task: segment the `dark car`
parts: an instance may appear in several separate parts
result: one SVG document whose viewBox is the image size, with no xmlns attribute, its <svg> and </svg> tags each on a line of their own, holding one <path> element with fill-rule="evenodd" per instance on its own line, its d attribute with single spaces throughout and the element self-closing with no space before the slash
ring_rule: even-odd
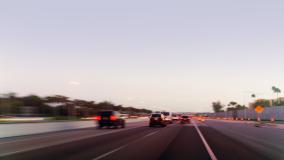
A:
<svg viewBox="0 0 284 160">
<path fill-rule="evenodd" d="M 102 128 L 106 126 L 109 127 L 116 127 L 121 126 L 123 129 L 125 126 L 125 120 L 121 114 L 119 112 L 115 111 L 101 111 L 96 117 L 96 119 L 98 123 L 98 128 Z"/>
<path fill-rule="evenodd" d="M 182 117 L 181 115 L 180 123 L 185 124 L 186 123 L 190 123 L 190 121 L 191 121 L 189 116 L 183 115 Z"/>
<path fill-rule="evenodd" d="M 165 127 L 166 125 L 165 116 L 163 114 L 159 113 L 153 113 L 152 115 L 151 113 L 150 119 L 149 126 L 152 127 L 156 125 L 159 125 Z"/>
</svg>

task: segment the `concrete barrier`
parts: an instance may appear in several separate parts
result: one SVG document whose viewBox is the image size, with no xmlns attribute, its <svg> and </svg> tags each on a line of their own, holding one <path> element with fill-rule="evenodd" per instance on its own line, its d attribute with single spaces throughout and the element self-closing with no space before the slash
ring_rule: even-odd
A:
<svg viewBox="0 0 284 160">
<path fill-rule="evenodd" d="M 59 122 L 55 122 L 35 123 L 29 123 L 9 124 L 0 124 L 0 138 L 10 137 L 26 135 L 37 134 L 51 132 L 67 130 L 78 129 L 84 128 L 95 127 L 96 125 L 95 121 L 90 120 L 88 121 L 79 121 Z M 132 119 L 127 119 L 126 122 L 129 123 L 145 121 L 149 120 L 148 119 L 147 117 L 140 117 L 142 118 Z"/>
<path fill-rule="evenodd" d="M 207 115 L 210 117 L 213 117 L 228 118 L 248 119 L 257 119 L 258 116 L 256 112 L 252 109 L 243 109 L 245 110 L 231 111 L 215 113 L 211 113 Z M 274 118 L 276 120 L 284 120 L 284 106 L 277 106 L 273 107 L 265 107 L 263 112 L 259 114 L 260 118 L 263 120 L 269 120 L 272 118 Z"/>
</svg>

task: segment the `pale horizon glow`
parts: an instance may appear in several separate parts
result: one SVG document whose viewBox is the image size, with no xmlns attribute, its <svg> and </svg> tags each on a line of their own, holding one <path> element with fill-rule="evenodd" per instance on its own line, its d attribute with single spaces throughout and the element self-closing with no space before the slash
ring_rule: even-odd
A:
<svg viewBox="0 0 284 160">
<path fill-rule="evenodd" d="M 0 60 L 0 93 L 15 92 L 21 95 L 36 94 L 43 96 L 58 94 L 80 99 L 99 101 L 110 101 L 116 104 L 159 110 L 203 112 L 212 111 L 211 105 L 212 101 L 221 101 L 224 105 L 233 100 L 246 105 L 252 100 L 250 96 L 253 92 L 260 98 L 271 98 L 275 97 L 271 90 L 271 86 L 276 86 L 284 90 L 284 77 L 282 73 L 284 54 L 284 2 L 280 1 L 249 0 L 229 1 L 224 0 L 184 1 L 151 0 L 139 1 L 124 0 L 120 1 L 93 1 L 89 0 L 75 1 L 66 0 L 58 1 L 12 0 L 0 2 Z"/>
<path fill-rule="evenodd" d="M 71 85 L 80 85 L 80 82 L 74 81 L 69 81 L 68 84 Z"/>
</svg>

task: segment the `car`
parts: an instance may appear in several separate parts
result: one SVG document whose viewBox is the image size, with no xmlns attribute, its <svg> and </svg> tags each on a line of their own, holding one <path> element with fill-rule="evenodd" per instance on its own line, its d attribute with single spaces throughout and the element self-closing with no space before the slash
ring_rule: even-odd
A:
<svg viewBox="0 0 284 160">
<path fill-rule="evenodd" d="M 185 115 L 184 115 L 182 116 L 181 117 L 180 123 L 182 124 L 189 123 L 191 122 L 191 121 L 189 116 Z"/>
<path fill-rule="evenodd" d="M 126 127 L 125 126 L 125 120 L 121 114 L 119 112 L 115 111 L 103 111 L 99 112 L 95 119 L 97 120 L 98 128 L 100 129 L 106 126 L 107 127 L 114 127 L 116 128 L 120 126 L 122 128 Z"/>
<path fill-rule="evenodd" d="M 156 125 L 159 125 L 165 127 L 167 125 L 165 120 L 165 116 L 163 114 L 159 113 L 153 113 L 152 115 L 151 113 L 149 124 L 150 127 L 152 127 Z"/>
<path fill-rule="evenodd" d="M 206 120 L 202 117 L 198 117 L 197 120 L 203 122 Z"/>
<path fill-rule="evenodd" d="M 165 121 L 168 123 L 173 123 L 172 114 L 171 112 L 161 112 L 165 117 Z"/>
<path fill-rule="evenodd" d="M 179 116 L 175 114 L 172 115 L 172 120 L 175 121 L 179 120 Z"/>
</svg>

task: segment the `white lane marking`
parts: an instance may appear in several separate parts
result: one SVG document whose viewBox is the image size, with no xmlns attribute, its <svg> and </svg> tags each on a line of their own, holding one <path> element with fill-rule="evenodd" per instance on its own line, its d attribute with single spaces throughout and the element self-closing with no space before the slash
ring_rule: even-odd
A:
<svg viewBox="0 0 284 160">
<path fill-rule="evenodd" d="M 95 158 L 92 160 L 99 160 L 106 157 L 107 156 L 120 150 L 124 148 L 129 145 L 129 144 L 134 143 L 143 139 L 152 135 L 156 134 L 156 133 L 160 131 L 154 131 L 156 132 L 152 132 L 138 139 L 131 142 L 120 147 L 110 151 Z"/>
<path fill-rule="evenodd" d="M 215 155 L 209 145 L 205 139 L 203 135 L 196 124 L 194 120 L 193 122 L 192 122 L 200 137 L 202 141 L 205 146 L 206 149 L 212 160 L 217 160 L 216 156 Z"/>
<path fill-rule="evenodd" d="M 52 144 L 45 144 L 38 146 L 28 148 L 19 150 L 17 151 L 10 152 L 4 153 L 0 153 L 0 157 L 7 156 L 19 153 L 30 151 L 38 149 L 47 147 L 57 145 L 71 142 L 76 141 L 82 140 L 84 139 L 91 138 L 95 137 L 109 134 L 118 132 L 123 131 L 124 131 L 137 128 L 141 127 L 143 126 L 135 126 L 135 127 L 118 130 L 115 130 L 107 132 L 99 133 L 95 135 L 91 135 L 83 136 L 82 137 L 65 140 L 53 142 Z"/>
<path fill-rule="evenodd" d="M 198 126 L 209 126 L 203 122 L 197 121 L 194 122 L 198 123 Z"/>
<path fill-rule="evenodd" d="M 103 158 L 109 155 L 122 149 L 126 147 L 128 145 L 124 145 L 120 147 L 110 151 L 104 154 L 99 156 L 100 157 L 96 157 L 95 159 L 92 160 L 98 160 Z"/>
<path fill-rule="evenodd" d="M 140 139 L 148 137 L 157 133 L 159 131 L 155 131 L 155 132 L 150 133 L 146 135 L 141 138 Z M 136 142 L 136 141 L 135 140 L 135 142 Z"/>
</svg>

